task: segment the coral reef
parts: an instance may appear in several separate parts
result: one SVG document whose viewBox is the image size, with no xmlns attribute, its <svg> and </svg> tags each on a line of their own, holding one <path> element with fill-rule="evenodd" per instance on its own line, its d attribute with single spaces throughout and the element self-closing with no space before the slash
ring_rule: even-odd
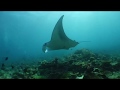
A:
<svg viewBox="0 0 120 90">
<path fill-rule="evenodd" d="M 56 58 L 53 60 L 40 60 L 39 62 L 30 64 L 24 64 L 26 63 L 16 66 L 13 65 L 9 66 L 5 66 L 3 63 L 0 70 L 0 79 L 120 79 L 120 56 L 115 56 L 104 54 L 94 53 L 87 49 L 82 49 L 76 51 L 71 55 L 66 56 L 62 58 Z"/>
</svg>

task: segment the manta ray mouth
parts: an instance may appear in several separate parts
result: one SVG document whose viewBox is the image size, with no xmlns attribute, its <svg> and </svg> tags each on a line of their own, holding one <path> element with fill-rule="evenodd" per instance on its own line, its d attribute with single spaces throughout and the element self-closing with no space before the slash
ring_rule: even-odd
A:
<svg viewBox="0 0 120 90">
<path fill-rule="evenodd" d="M 46 49 L 45 52 L 46 54 L 48 51 L 48 49 Z"/>
<path fill-rule="evenodd" d="M 45 54 L 46 53 L 51 49 L 47 46 L 49 44 L 47 43 L 46 43 L 42 46 L 42 50 Z"/>
<path fill-rule="evenodd" d="M 47 46 L 43 46 L 42 49 L 43 52 L 46 53 L 50 50 L 49 49 Z"/>
</svg>

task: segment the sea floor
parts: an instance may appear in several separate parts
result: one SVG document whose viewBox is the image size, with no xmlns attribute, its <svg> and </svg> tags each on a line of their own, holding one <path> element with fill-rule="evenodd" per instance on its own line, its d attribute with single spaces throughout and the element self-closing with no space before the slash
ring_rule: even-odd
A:
<svg viewBox="0 0 120 90">
<path fill-rule="evenodd" d="M 41 60 L 36 63 L 28 64 L 23 64 L 16 66 L 12 65 L 7 67 L 3 66 L 1 67 L 0 72 L 0 79 L 120 79 L 120 56 L 111 55 L 105 54 L 94 53 L 91 51 L 87 49 L 76 50 L 73 54 L 60 58 L 55 58 L 52 60 L 46 61 L 48 60 Z"/>
</svg>

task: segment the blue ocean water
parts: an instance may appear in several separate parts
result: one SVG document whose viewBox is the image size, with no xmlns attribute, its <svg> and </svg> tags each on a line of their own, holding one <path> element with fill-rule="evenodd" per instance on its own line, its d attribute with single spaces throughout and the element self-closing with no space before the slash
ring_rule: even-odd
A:
<svg viewBox="0 0 120 90">
<path fill-rule="evenodd" d="M 6 56 L 10 59 L 6 62 L 9 63 L 17 63 L 22 62 L 24 63 L 37 61 L 42 60 L 44 59 L 49 60 L 55 57 L 62 57 L 71 54 L 76 50 L 84 48 L 88 49 L 95 52 L 105 53 L 112 54 L 119 54 L 120 52 L 120 12 L 118 11 L 0 11 L 0 63 L 3 63 Z M 53 29 L 55 25 L 58 20 L 62 15 L 64 15 L 63 22 L 63 27 L 66 34 L 70 39 L 78 41 L 78 42 L 83 41 L 92 41 L 90 42 L 80 43 L 80 44 L 73 48 L 69 50 L 62 50 L 50 51 L 47 53 L 43 53 L 42 50 L 42 45 L 50 40 Z"/>
</svg>

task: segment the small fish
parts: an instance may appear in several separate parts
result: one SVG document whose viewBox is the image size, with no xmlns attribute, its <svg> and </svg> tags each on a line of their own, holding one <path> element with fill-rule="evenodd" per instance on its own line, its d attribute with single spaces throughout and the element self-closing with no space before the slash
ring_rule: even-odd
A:
<svg viewBox="0 0 120 90">
<path fill-rule="evenodd" d="M 14 67 L 15 66 L 11 65 L 11 68 L 14 69 Z"/>
<path fill-rule="evenodd" d="M 2 67 L 6 66 L 4 65 L 6 64 L 2 63 Z"/>
<path fill-rule="evenodd" d="M 9 60 L 8 59 L 8 57 L 5 57 L 5 61 Z"/>
<path fill-rule="evenodd" d="M 5 64 L 3 62 L 1 68 L 3 71 L 5 68 Z"/>
</svg>

